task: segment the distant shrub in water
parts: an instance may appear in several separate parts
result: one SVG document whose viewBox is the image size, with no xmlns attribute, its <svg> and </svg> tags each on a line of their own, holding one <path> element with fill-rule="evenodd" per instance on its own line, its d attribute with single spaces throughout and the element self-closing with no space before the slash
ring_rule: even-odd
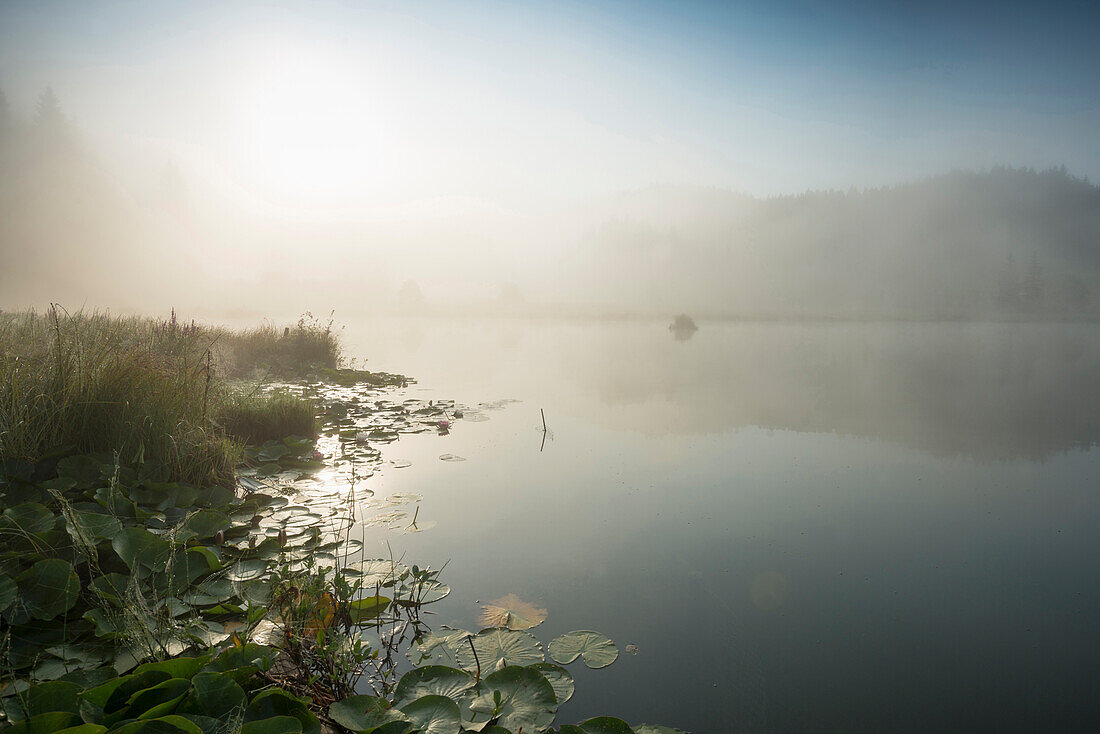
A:
<svg viewBox="0 0 1100 734">
<path fill-rule="evenodd" d="M 242 376 L 257 370 L 288 376 L 300 376 L 319 369 L 332 369 L 340 366 L 342 359 L 339 337 L 334 329 L 331 314 L 328 322 L 323 322 L 307 312 L 299 320 L 295 326 L 280 328 L 270 324 L 239 332 L 220 331 L 219 342 L 224 360 L 224 367 L 229 374 Z"/>
<path fill-rule="evenodd" d="M 256 391 L 249 393 L 240 392 L 229 394 L 219 407 L 217 419 L 228 435 L 250 444 L 257 444 L 269 440 L 278 440 L 288 436 L 315 436 L 317 432 L 316 408 L 313 402 L 285 391 L 263 392 Z"/>
</svg>

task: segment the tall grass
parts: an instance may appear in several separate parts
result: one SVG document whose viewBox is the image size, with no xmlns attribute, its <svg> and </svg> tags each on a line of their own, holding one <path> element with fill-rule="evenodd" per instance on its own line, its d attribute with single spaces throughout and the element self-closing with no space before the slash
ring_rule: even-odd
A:
<svg viewBox="0 0 1100 734">
<path fill-rule="evenodd" d="M 112 453 L 128 464 L 149 461 L 164 463 L 173 478 L 200 483 L 229 482 L 240 457 L 240 441 L 314 433 L 313 405 L 287 394 L 266 396 L 238 394 L 222 377 L 228 372 L 256 369 L 259 351 L 254 345 L 272 341 L 266 334 L 275 327 L 240 334 L 216 328 L 170 321 L 114 316 L 98 312 L 69 314 L 56 307 L 47 312 L 0 313 L 0 458 L 37 459 L 56 451 Z M 275 331 L 276 348 L 264 354 L 293 364 L 299 355 L 324 354 L 327 361 L 338 359 L 339 346 L 331 329 L 312 328 L 304 322 L 298 330 L 282 337 Z M 232 371 L 224 351 L 233 351 Z"/>
<path fill-rule="evenodd" d="M 0 456 L 35 459 L 55 450 L 114 453 L 124 462 L 158 461 L 167 466 L 172 476 L 192 481 L 224 481 L 231 476 L 239 455 L 236 445 L 211 423 L 211 407 L 218 398 L 212 372 L 209 333 L 176 324 L 171 329 L 147 319 L 113 317 L 98 313 L 69 315 L 55 307 L 43 316 L 34 312 L 0 315 Z"/>
<path fill-rule="evenodd" d="M 268 440 L 277 440 L 290 436 L 314 436 L 318 430 L 316 407 L 312 401 L 284 391 L 264 392 L 256 390 L 249 392 L 242 391 L 231 393 L 219 407 L 218 422 L 230 434 L 252 444 L 262 443 Z"/>
<path fill-rule="evenodd" d="M 343 359 L 338 335 L 334 329 L 331 315 L 326 323 L 307 312 L 298 321 L 296 325 L 280 328 L 270 323 L 256 328 L 236 332 L 219 330 L 219 353 L 224 368 L 230 375 L 243 376 L 259 371 L 285 376 L 301 376 L 318 369 L 339 367 Z"/>
</svg>

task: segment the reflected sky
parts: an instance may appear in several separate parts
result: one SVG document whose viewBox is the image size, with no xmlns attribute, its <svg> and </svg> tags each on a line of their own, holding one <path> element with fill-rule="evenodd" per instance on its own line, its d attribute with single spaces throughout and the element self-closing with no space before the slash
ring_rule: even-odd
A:
<svg viewBox="0 0 1100 734">
<path fill-rule="evenodd" d="M 545 642 L 570 629 L 596 629 L 639 649 L 601 672 L 573 668 L 579 685 L 562 721 L 608 712 L 698 732 L 840 730 L 861 732 L 1015 728 L 1061 730 L 1100 720 L 1090 683 L 1098 672 L 1091 652 L 1100 641 L 1091 621 L 1100 610 L 1094 535 L 1100 514 L 1093 492 L 1100 474 L 1100 452 L 1094 451 L 1096 332 L 1089 327 L 704 325 L 689 343 L 670 340 L 666 323 L 373 322 L 348 325 L 348 341 L 378 369 L 404 370 L 421 378 L 407 396 L 453 398 L 470 405 L 497 398 L 520 399 L 476 423 L 456 422 L 449 435 L 404 436 L 383 451 L 409 468 L 383 469 L 364 483 L 378 496 L 419 493 L 419 519 L 437 524 L 426 532 L 402 535 L 372 527 L 364 531 L 367 553 L 395 550 L 411 562 L 443 564 L 454 594 L 439 606 L 435 622 L 476 629 L 481 603 L 513 593 L 548 611 L 548 620 L 533 631 Z M 553 435 L 540 453 L 542 407 Z"/>
</svg>

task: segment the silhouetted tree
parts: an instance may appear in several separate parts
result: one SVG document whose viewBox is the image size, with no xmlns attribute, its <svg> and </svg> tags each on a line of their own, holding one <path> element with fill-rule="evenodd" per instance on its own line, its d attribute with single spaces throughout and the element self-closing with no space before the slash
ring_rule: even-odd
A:
<svg viewBox="0 0 1100 734">
<path fill-rule="evenodd" d="M 1033 311 L 1040 309 L 1043 301 L 1043 285 L 1042 270 L 1037 254 L 1033 253 L 1029 266 L 1022 285 L 1022 299 L 1027 308 Z"/>
<path fill-rule="evenodd" d="M 64 114 L 57 97 L 51 87 L 47 87 L 40 97 L 36 105 L 35 126 L 48 135 L 56 135 L 64 132 L 67 126 Z"/>
<path fill-rule="evenodd" d="M 998 304 L 1003 308 L 1012 309 L 1018 307 L 1020 300 L 1020 283 L 1019 272 L 1013 255 L 1009 253 L 1002 267 L 998 278 L 997 289 Z"/>
<path fill-rule="evenodd" d="M 10 108 L 6 98 L 1 89 L 0 91 L 0 136 L 6 136 L 12 125 L 10 114 Z"/>
</svg>

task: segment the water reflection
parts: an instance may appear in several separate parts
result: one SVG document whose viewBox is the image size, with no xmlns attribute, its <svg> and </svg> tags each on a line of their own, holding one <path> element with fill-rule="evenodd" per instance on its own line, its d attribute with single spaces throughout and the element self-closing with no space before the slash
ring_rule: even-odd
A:
<svg viewBox="0 0 1100 734">
<path fill-rule="evenodd" d="M 709 324 L 686 346 L 650 338 L 636 328 L 608 332 L 603 339 L 589 341 L 590 349 L 562 354 L 568 365 L 564 373 L 581 377 L 574 386 L 614 409 L 608 415 L 647 433 L 702 434 L 751 426 L 882 439 L 938 454 L 960 454 L 984 459 L 1041 458 L 1055 452 L 1089 447 L 1100 441 L 1100 334 L 1095 326 L 974 324 L 810 325 L 757 325 Z"/>
</svg>

